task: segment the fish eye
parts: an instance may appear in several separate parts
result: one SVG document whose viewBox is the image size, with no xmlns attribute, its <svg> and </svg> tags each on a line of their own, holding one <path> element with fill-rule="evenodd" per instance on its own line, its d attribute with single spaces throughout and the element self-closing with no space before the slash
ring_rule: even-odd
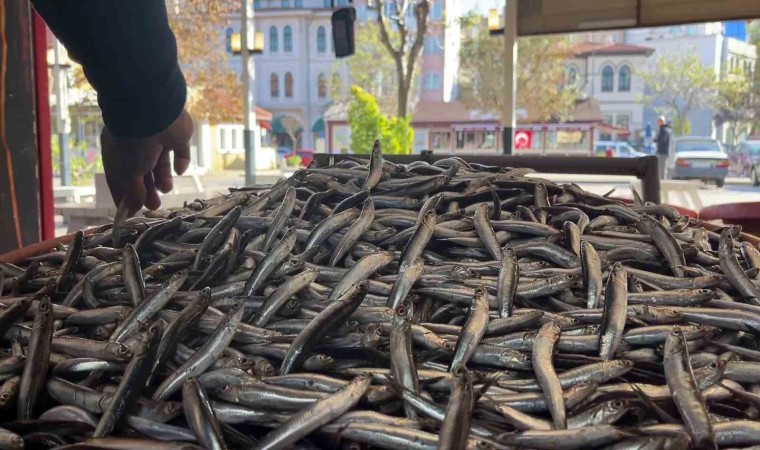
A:
<svg viewBox="0 0 760 450">
<path fill-rule="evenodd" d="M 624 404 L 623 401 L 619 400 L 614 400 L 611 404 L 612 408 L 616 409 L 620 409 L 623 408 Z"/>
</svg>

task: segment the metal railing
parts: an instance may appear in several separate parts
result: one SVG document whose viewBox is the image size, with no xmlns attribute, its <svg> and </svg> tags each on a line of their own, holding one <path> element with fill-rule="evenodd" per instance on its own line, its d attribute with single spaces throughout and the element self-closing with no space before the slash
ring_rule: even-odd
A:
<svg viewBox="0 0 760 450">
<path fill-rule="evenodd" d="M 541 173 L 635 176 L 641 181 L 643 201 L 660 204 L 660 183 L 658 167 L 658 160 L 656 156 L 648 156 L 636 158 L 610 158 L 579 156 L 518 156 L 496 155 L 456 155 L 467 162 L 506 167 L 522 167 L 529 168 Z M 436 155 L 429 151 L 413 155 L 383 155 L 386 160 L 396 163 L 406 164 L 416 161 L 425 161 L 430 163 L 451 157 L 451 155 Z M 357 157 L 362 155 L 328 154 L 314 154 L 314 164 L 318 167 L 324 167 L 348 158 Z"/>
</svg>

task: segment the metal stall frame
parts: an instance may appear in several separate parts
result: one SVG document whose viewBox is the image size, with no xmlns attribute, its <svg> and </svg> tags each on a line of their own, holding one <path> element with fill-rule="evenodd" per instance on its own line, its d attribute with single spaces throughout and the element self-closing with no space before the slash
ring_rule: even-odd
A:
<svg viewBox="0 0 760 450">
<path fill-rule="evenodd" d="M 498 155 L 456 155 L 456 157 L 470 163 L 476 163 L 504 167 L 522 167 L 529 168 L 541 173 L 613 175 L 624 176 L 636 176 L 641 182 L 643 200 L 649 202 L 660 204 L 660 182 L 658 168 L 658 160 L 656 156 L 648 156 L 636 158 L 609 158 L 578 156 L 520 156 Z M 437 155 L 430 152 L 424 152 L 417 155 L 383 155 L 386 160 L 396 163 L 406 164 L 418 161 L 424 161 L 430 163 L 453 157 L 445 154 Z M 313 164 L 317 167 L 323 167 L 334 164 L 342 160 L 363 156 L 361 155 L 334 154 L 314 154 Z"/>
</svg>

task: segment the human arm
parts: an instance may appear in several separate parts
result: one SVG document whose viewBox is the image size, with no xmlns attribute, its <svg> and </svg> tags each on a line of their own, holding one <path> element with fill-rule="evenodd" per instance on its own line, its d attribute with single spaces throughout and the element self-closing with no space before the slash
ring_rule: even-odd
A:
<svg viewBox="0 0 760 450">
<path fill-rule="evenodd" d="M 192 134 L 192 121 L 185 111 L 186 84 L 178 63 L 176 41 L 169 27 L 165 2 L 160 0 L 32 0 L 35 7 L 53 32 L 66 47 L 72 59 L 82 64 L 85 75 L 97 92 L 106 127 L 101 136 L 104 164 L 109 187 L 117 205 L 123 198 L 133 213 L 144 205 L 155 210 L 160 205 L 157 189 L 165 193 L 172 189 L 171 167 L 169 163 L 169 152 L 174 151 L 174 168 L 177 173 L 183 173 L 189 164 L 189 140 Z"/>
</svg>

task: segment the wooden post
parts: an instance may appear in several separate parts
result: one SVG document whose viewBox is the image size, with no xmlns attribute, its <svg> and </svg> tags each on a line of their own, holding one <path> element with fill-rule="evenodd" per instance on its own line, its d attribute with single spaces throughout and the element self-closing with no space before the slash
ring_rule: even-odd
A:
<svg viewBox="0 0 760 450">
<path fill-rule="evenodd" d="M 38 197 L 38 149 L 35 134 L 35 88 L 31 8 L 29 0 L 3 0 L 0 4 L 0 253 L 38 242 L 40 238 L 39 206 Z"/>
</svg>

